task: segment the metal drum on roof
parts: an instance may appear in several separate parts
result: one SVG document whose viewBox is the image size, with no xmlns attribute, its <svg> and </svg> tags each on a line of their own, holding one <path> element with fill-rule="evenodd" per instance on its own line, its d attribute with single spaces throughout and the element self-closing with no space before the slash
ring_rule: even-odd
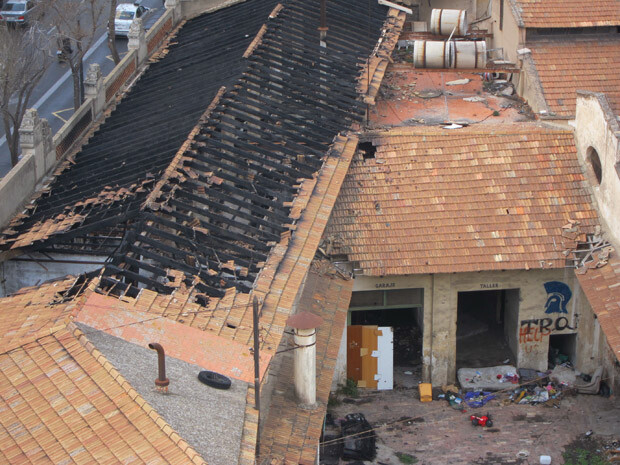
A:
<svg viewBox="0 0 620 465">
<path fill-rule="evenodd" d="M 446 9 L 433 9 L 431 14 L 430 27 L 431 33 L 438 35 L 451 35 L 454 30 L 454 35 L 461 36 L 466 35 L 468 26 L 467 21 L 467 14 L 466 10 Z"/>
</svg>

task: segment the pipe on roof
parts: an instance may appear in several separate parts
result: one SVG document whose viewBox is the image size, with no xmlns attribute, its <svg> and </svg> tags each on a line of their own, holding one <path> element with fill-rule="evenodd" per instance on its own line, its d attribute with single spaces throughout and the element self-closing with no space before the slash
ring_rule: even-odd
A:
<svg viewBox="0 0 620 465">
<path fill-rule="evenodd" d="M 168 389 L 169 381 L 166 377 L 165 360 L 165 353 L 163 347 L 158 343 L 149 343 L 148 347 L 153 350 L 156 350 L 158 355 L 158 378 L 154 381 L 158 389 L 167 391 Z"/>
</svg>

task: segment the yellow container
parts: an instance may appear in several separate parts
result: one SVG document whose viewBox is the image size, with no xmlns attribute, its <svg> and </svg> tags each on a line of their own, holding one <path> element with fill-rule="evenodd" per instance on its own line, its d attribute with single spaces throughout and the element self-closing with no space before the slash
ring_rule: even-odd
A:
<svg viewBox="0 0 620 465">
<path fill-rule="evenodd" d="M 419 385 L 420 401 L 423 402 L 431 402 L 432 400 L 432 385 L 429 383 L 420 383 Z"/>
</svg>

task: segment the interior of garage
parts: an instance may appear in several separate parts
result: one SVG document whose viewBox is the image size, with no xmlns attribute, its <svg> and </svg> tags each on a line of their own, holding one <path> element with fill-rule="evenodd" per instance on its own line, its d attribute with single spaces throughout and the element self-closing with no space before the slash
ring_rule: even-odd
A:
<svg viewBox="0 0 620 465">
<path fill-rule="evenodd" d="M 362 291 L 353 293 L 349 310 L 349 325 L 369 325 L 389 327 L 393 328 L 393 347 L 394 381 L 395 388 L 421 379 L 422 361 L 423 309 L 423 289 L 397 289 L 393 290 Z"/>
<path fill-rule="evenodd" d="M 509 363 L 514 365 L 516 361 L 519 289 L 498 290 L 458 292 L 457 318 L 456 368 L 473 368 L 495 366 Z"/>
</svg>

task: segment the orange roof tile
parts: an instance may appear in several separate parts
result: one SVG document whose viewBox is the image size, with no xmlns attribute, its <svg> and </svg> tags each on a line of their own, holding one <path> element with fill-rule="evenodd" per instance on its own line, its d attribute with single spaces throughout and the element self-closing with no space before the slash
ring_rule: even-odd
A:
<svg viewBox="0 0 620 465">
<path fill-rule="evenodd" d="M 455 130 L 431 128 L 398 128 L 374 134 L 372 142 L 376 147 L 375 158 L 365 160 L 358 152 L 351 166 L 332 216 L 326 235 L 334 247 L 333 253 L 343 253 L 368 275 L 391 275 L 507 269 L 564 268 L 565 258 L 561 252 L 571 245 L 562 238 L 562 228 L 570 219 L 579 221 L 585 231 L 597 222 L 578 161 L 571 131 L 547 130 L 530 124 L 515 125 L 472 127 Z"/>
<path fill-rule="evenodd" d="M 620 361 L 620 258 L 617 252 L 613 252 L 607 265 L 600 268 L 588 270 L 585 274 L 577 273 L 578 280 L 597 318 L 609 344 L 618 361 Z"/>
<path fill-rule="evenodd" d="M 516 8 L 514 12 L 521 17 L 516 19 L 521 26 L 532 28 L 566 28 L 620 25 L 620 1 L 616 0 L 514 0 Z"/>
<path fill-rule="evenodd" d="M 157 342 L 163 345 L 167 355 L 246 382 L 252 382 L 254 378 L 254 360 L 249 345 L 244 345 L 200 329 L 194 328 L 168 318 L 167 314 L 156 315 L 146 312 L 138 311 L 132 303 L 122 301 L 114 297 L 93 293 L 87 299 L 77 315 L 76 321 L 138 345 L 145 347 L 152 342 Z M 261 353 L 261 377 L 272 357 L 268 353 Z M 202 309 L 201 312 L 212 312 Z"/>
<path fill-rule="evenodd" d="M 136 464 L 205 463 L 180 437 L 127 383 L 74 325 L 70 324 L 44 333 L 40 332 L 26 344 L 0 354 L 0 460 L 5 463 L 126 463 Z"/>
<path fill-rule="evenodd" d="M 620 38 L 604 38 L 599 36 L 592 38 L 582 38 L 567 40 L 547 40 L 534 43 L 528 43 L 538 73 L 544 96 L 551 111 L 560 116 L 571 116 L 575 114 L 576 100 L 576 90 L 585 90 L 605 93 L 609 99 L 612 109 L 617 115 L 620 111 L 620 76 L 617 71 L 616 64 L 620 62 Z"/>
<path fill-rule="evenodd" d="M 25 288 L 11 296 L 0 299 L 0 351 L 7 350 L 12 347 L 20 345 L 24 339 L 29 339 L 34 334 L 44 329 L 54 327 L 68 317 L 75 306 L 73 302 L 60 303 L 59 298 L 61 293 L 68 290 L 75 281 L 75 277 L 48 283 L 32 288 Z M 58 304 L 53 302 L 58 300 Z"/>
<path fill-rule="evenodd" d="M 259 462 L 268 458 L 276 461 L 268 463 L 305 464 L 315 464 L 316 449 L 319 441 L 340 343 L 346 321 L 348 307 L 352 292 L 353 281 L 340 278 L 328 264 L 320 262 L 313 262 L 313 268 L 309 274 L 298 307 L 322 317 L 325 321 L 317 330 L 317 401 L 320 405 L 314 412 L 299 408 L 295 400 L 293 390 L 293 352 L 285 352 L 277 378 L 276 390 L 283 394 L 273 396 L 269 412 L 262 429 L 260 443 L 261 444 Z"/>
</svg>

